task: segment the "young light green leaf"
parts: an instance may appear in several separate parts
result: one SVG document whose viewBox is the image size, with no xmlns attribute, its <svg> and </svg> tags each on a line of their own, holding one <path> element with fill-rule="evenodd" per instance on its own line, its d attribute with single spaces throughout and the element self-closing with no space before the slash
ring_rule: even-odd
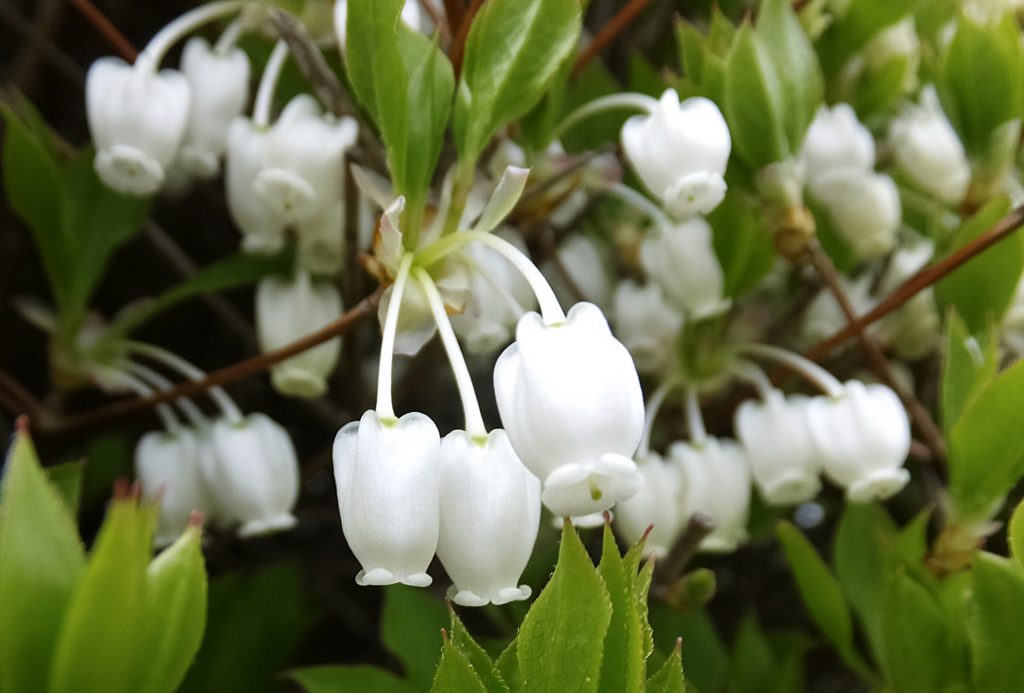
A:
<svg viewBox="0 0 1024 693">
<path fill-rule="evenodd" d="M 461 157 L 471 162 L 475 160 L 499 127 L 524 115 L 538 102 L 546 88 L 577 43 L 581 26 L 581 8 L 579 0 L 491 0 L 484 4 L 474 19 L 467 41 L 461 79 L 457 94 L 454 120 L 455 138 Z"/>
<path fill-rule="evenodd" d="M 772 243 L 771 234 L 761 221 L 761 213 L 753 209 L 741 199 L 742 195 L 735 192 L 729 192 L 724 203 L 718 206 L 709 218 L 713 231 L 713 243 L 716 256 L 721 264 L 724 275 L 723 295 L 738 299 L 755 288 L 774 265 L 777 256 Z"/>
<path fill-rule="evenodd" d="M 522 690 L 522 682 L 519 670 L 517 651 L 517 640 L 513 639 L 505 649 L 501 653 L 497 659 L 495 664 L 499 672 L 511 691 L 516 692 Z"/>
<path fill-rule="evenodd" d="M 756 693 L 764 690 L 765 682 L 777 680 L 778 663 L 766 636 L 755 614 L 750 612 L 741 622 L 737 633 L 732 657 L 730 690 L 736 693 Z"/>
<path fill-rule="evenodd" d="M 724 109 L 735 151 L 752 172 L 768 164 L 786 159 L 792 152 L 786 136 L 783 94 L 779 76 L 775 71 L 770 53 L 749 24 L 744 24 L 739 30 L 727 60 L 724 95 Z"/>
<path fill-rule="evenodd" d="M 416 693 L 416 688 L 387 671 L 366 665 L 355 666 L 320 666 L 290 670 L 287 675 L 301 686 L 306 693 L 337 693 L 341 691 L 347 691 L 363 693 Z"/>
<path fill-rule="evenodd" d="M 867 44 L 870 39 L 883 29 L 894 24 L 912 12 L 915 5 L 924 6 L 938 4 L 937 0 L 931 0 L 925 3 L 917 3 L 913 0 L 853 0 L 846 5 L 845 11 L 820 38 L 818 47 L 823 68 L 831 83 L 836 75 L 853 55 Z M 944 21 L 948 21 L 948 14 Z"/>
<path fill-rule="evenodd" d="M 517 658 L 524 692 L 542 693 L 559 690 L 572 690 L 584 693 L 598 691 L 604 640 L 611 619 L 612 605 L 603 580 L 595 569 L 574 528 L 567 521 L 563 529 L 558 561 L 552 578 L 533 604 L 520 629 L 517 644 Z"/>
<path fill-rule="evenodd" d="M 597 569 L 604 582 L 611 600 L 611 617 L 605 639 L 604 654 L 602 659 L 599 690 L 608 693 L 643 692 L 645 675 L 644 634 L 639 611 L 633 588 L 637 575 L 635 571 L 627 573 L 627 566 L 620 554 L 609 524 L 605 523 L 601 559 Z"/>
<path fill-rule="evenodd" d="M 1019 565 L 1024 569 L 1024 500 L 1016 506 L 1010 521 L 1008 532 L 1008 541 L 1010 548 L 1012 557 L 1016 559 Z"/>
<path fill-rule="evenodd" d="M 884 667 L 891 690 L 909 693 L 922 693 L 946 690 L 947 666 L 957 660 L 957 653 L 953 649 L 946 616 L 941 607 L 927 590 L 904 573 L 900 573 L 892 581 L 884 599 L 882 611 L 882 632 Z"/>
<path fill-rule="evenodd" d="M 85 565 L 84 553 L 72 516 L 60 495 L 47 481 L 27 432 L 19 432 L 9 452 L 0 484 L 0 605 L 0 689 L 14 691 L 46 691 L 49 666 L 64 615 Z"/>
<path fill-rule="evenodd" d="M 975 558 L 971 574 L 971 596 L 968 608 L 967 628 L 971 651 L 972 677 L 975 691 L 1013 691 L 1024 690 L 1024 669 L 1020 665 L 1020 616 L 1024 611 L 1024 574 L 1017 563 L 987 552 L 979 552 Z"/>
<path fill-rule="evenodd" d="M 440 632 L 449 622 L 449 614 L 443 603 L 422 590 L 400 585 L 386 587 L 381 622 L 381 635 L 384 646 L 394 654 L 404 665 L 407 680 L 422 690 L 429 687 L 437 667 Z"/>
<path fill-rule="evenodd" d="M 940 409 L 944 429 L 949 432 L 960 417 L 964 409 L 984 386 L 994 377 L 998 367 L 998 339 L 993 329 L 979 339 L 971 335 L 959 314 L 951 307 L 947 313 L 946 328 L 942 351 L 943 355 L 940 394 Z"/>
<path fill-rule="evenodd" d="M 450 642 L 467 660 L 476 672 L 488 693 L 509 693 L 510 690 L 497 666 L 485 650 L 472 637 L 450 604 L 451 628 L 449 635 Z"/>
<path fill-rule="evenodd" d="M 81 497 L 84 463 L 81 459 L 56 465 L 46 468 L 46 473 L 49 483 L 58 492 L 72 518 L 77 516 Z"/>
<path fill-rule="evenodd" d="M 687 687 L 684 678 L 680 647 L 677 642 L 677 647 L 673 649 L 672 653 L 657 672 L 647 680 L 644 689 L 646 693 L 684 693 Z"/>
<path fill-rule="evenodd" d="M 657 646 L 663 651 L 672 651 L 676 639 L 681 636 L 686 646 L 683 653 L 683 663 L 687 678 L 691 685 L 703 691 L 719 691 L 727 684 L 728 652 L 718 635 L 707 611 L 703 609 L 687 614 L 681 614 L 664 604 L 655 601 L 651 606 L 650 620 L 653 627 Z"/>
<path fill-rule="evenodd" d="M 431 693 L 488 693 L 487 688 L 467 658 L 450 642 L 445 641 L 442 648 L 441 658 L 430 689 Z"/>
<path fill-rule="evenodd" d="M 140 662 L 150 655 L 139 636 L 144 626 L 146 569 L 150 556 L 155 510 L 148 507 L 141 507 L 135 499 L 114 499 L 108 507 L 107 514 L 89 558 L 88 564 L 67 609 L 54 654 L 49 689 L 53 693 L 73 690 L 85 693 L 133 690 Z"/>
</svg>

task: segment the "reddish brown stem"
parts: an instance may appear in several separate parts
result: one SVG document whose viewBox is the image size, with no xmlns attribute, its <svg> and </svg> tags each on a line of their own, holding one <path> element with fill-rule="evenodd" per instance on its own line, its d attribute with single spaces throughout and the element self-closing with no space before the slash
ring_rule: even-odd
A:
<svg viewBox="0 0 1024 693">
<path fill-rule="evenodd" d="M 443 1 L 448 27 L 453 30 L 461 25 L 462 17 L 465 10 L 465 4 L 464 0 L 445 0 Z"/>
<path fill-rule="evenodd" d="M 575 64 L 572 71 L 573 76 L 578 75 L 589 63 L 594 58 L 631 24 L 640 13 L 648 5 L 650 0 L 630 0 L 598 33 L 580 55 Z"/>
<path fill-rule="evenodd" d="M 450 56 L 456 76 L 461 73 L 462 63 L 464 56 L 465 47 L 469 32 L 474 18 L 485 0 L 473 0 L 467 11 L 463 13 L 454 40 Z"/>
<path fill-rule="evenodd" d="M 108 18 L 89 0 L 69 0 L 75 8 L 107 42 L 113 49 L 129 62 L 134 62 L 139 52 L 132 44 Z"/>
</svg>

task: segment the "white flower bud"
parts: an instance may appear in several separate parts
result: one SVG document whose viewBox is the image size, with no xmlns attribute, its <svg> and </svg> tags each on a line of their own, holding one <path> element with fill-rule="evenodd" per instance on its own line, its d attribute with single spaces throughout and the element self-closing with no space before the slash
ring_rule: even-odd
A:
<svg viewBox="0 0 1024 693">
<path fill-rule="evenodd" d="M 346 541 L 363 568 L 355 578 L 359 585 L 385 585 L 399 583 L 420 587 L 431 585 L 432 579 L 426 572 L 437 547 L 439 528 L 439 472 L 440 440 L 438 431 L 432 420 L 420 413 L 408 413 L 395 422 L 383 422 L 373 410 L 364 413 L 360 421 L 347 424 L 338 432 L 334 445 L 333 457 L 342 526 Z"/>
<path fill-rule="evenodd" d="M 616 335 L 633 356 L 638 371 L 642 373 L 652 373 L 664 370 L 673 360 L 675 344 L 683 323 L 683 316 L 668 303 L 658 285 L 651 283 L 642 286 L 631 280 L 624 280 L 617 286 L 613 303 L 613 320 Z"/>
<path fill-rule="evenodd" d="M 455 603 L 464 606 L 480 606 L 528 599 L 531 593 L 530 586 L 517 584 L 530 557 L 538 532 L 540 520 L 540 481 L 525 468 L 515 453 L 505 432 L 498 429 L 491 432 L 484 443 L 476 442 L 464 431 L 455 431 L 446 436 L 441 443 L 440 521 L 437 554 L 454 584 L 447 594 Z"/>
<path fill-rule="evenodd" d="M 729 307 L 730 301 L 723 297 L 724 285 L 724 274 L 712 244 L 712 228 L 704 218 L 695 216 L 665 231 L 656 228 L 651 230 L 643 240 L 640 251 L 641 264 L 648 275 L 656 281 L 670 302 L 695 320 L 720 313 Z"/>
<path fill-rule="evenodd" d="M 86 81 L 86 102 L 89 127 L 97 150 L 94 166 L 101 180 L 112 189 L 128 194 L 143 196 L 157 192 L 164 183 L 167 168 L 175 158 L 185 132 L 190 104 L 189 82 L 179 71 L 171 70 L 153 71 L 145 64 L 133 66 L 118 58 L 104 57 L 90 65 Z"/>
<path fill-rule="evenodd" d="M 199 444 L 196 434 L 187 428 L 175 432 L 153 431 L 144 435 L 137 444 L 134 456 L 135 475 L 147 500 L 159 501 L 159 510 L 153 544 L 159 549 L 174 542 L 186 527 L 193 511 L 208 512 L 210 506 L 201 474 Z"/>
<path fill-rule="evenodd" d="M 256 319 L 260 348 L 265 352 L 280 348 L 323 327 L 340 316 L 342 312 L 341 294 L 334 285 L 325 281 L 314 282 L 308 273 L 300 270 L 292 280 L 275 277 L 267 277 L 258 284 L 256 295 Z M 322 395 L 327 389 L 326 379 L 336 365 L 341 350 L 341 338 L 337 337 L 272 366 L 271 379 L 274 387 L 283 394 L 299 397 L 313 398 Z"/>
<path fill-rule="evenodd" d="M 786 398 L 779 390 L 771 390 L 763 400 L 747 400 L 736 410 L 734 426 L 737 436 L 746 450 L 754 479 L 763 497 L 769 505 L 792 505 L 811 500 L 821 488 L 819 476 L 821 469 L 820 453 L 809 432 L 806 415 L 807 398 L 796 396 Z"/>
<path fill-rule="evenodd" d="M 747 457 L 743 448 L 731 440 L 710 438 L 700 445 L 678 441 L 669 447 L 669 458 L 673 463 L 681 465 L 683 472 L 683 515 L 687 520 L 696 512 L 706 513 L 714 522 L 716 527 L 699 545 L 700 550 L 711 552 L 731 552 L 748 537 L 747 526 L 751 496 L 751 474 Z"/>
<path fill-rule="evenodd" d="M 220 156 L 226 151 L 228 131 L 233 120 L 241 115 L 248 99 L 250 66 L 247 55 L 239 48 L 223 51 L 214 50 L 202 37 L 193 37 L 184 46 L 181 61 L 181 70 L 189 82 L 191 97 L 188 121 L 178 160 L 181 167 L 196 177 L 209 178 L 216 175 L 220 168 Z"/>
<path fill-rule="evenodd" d="M 731 150 L 731 139 L 727 124 L 718 107 L 711 101 L 702 97 L 691 97 L 681 104 L 675 89 L 667 89 L 649 114 L 633 116 L 626 121 L 621 132 L 622 145 L 629 163 L 648 189 L 673 214 L 681 218 L 697 214 L 707 214 L 724 199 L 726 188 L 724 175 Z"/>
<path fill-rule="evenodd" d="M 815 198 L 824 205 L 834 224 L 835 229 L 859 259 L 868 260 L 880 257 L 893 249 L 902 220 L 902 209 L 898 190 L 893 180 L 887 175 L 851 168 L 846 168 L 830 172 L 810 188 Z"/>
<path fill-rule="evenodd" d="M 525 466 L 544 481 L 542 500 L 555 515 L 580 516 L 604 510 L 634 494 L 641 481 L 631 457 L 641 437 L 644 420 L 643 398 L 637 373 L 627 349 L 612 336 L 601 310 L 591 303 L 578 303 L 569 311 L 565 324 L 545 325 L 537 313 L 524 314 L 517 327 L 516 341 L 501 354 L 494 368 L 495 395 L 505 430 Z"/>
<path fill-rule="evenodd" d="M 821 453 L 825 473 L 833 482 L 846 489 L 846 497 L 853 502 L 866 502 L 890 497 L 902 489 L 909 480 L 909 473 L 902 467 L 910 448 L 910 424 L 905 410 L 896 393 L 884 385 L 850 381 L 844 384 L 844 393 L 838 397 L 816 397 L 807 404 L 807 415 L 811 434 Z"/>
<path fill-rule="evenodd" d="M 907 62 L 905 73 L 904 90 L 914 88 L 920 60 L 921 44 L 912 14 L 877 33 L 864 49 L 867 63 L 872 68 L 884 68 L 890 61 L 904 58 Z"/>
<path fill-rule="evenodd" d="M 204 444 L 207 449 L 201 456 L 201 470 L 218 515 L 222 520 L 241 523 L 237 535 L 247 537 L 291 528 L 297 523 L 291 512 L 298 498 L 299 488 L 299 470 L 297 456 L 290 437 L 282 426 L 262 413 L 253 413 L 236 423 L 222 418 L 214 423 Z"/>
<path fill-rule="evenodd" d="M 638 469 L 645 482 L 632 498 L 616 505 L 615 526 L 622 538 L 631 545 L 639 540 L 649 527 L 653 526 L 644 546 L 645 552 L 660 557 L 667 555 L 677 539 L 687 518 L 683 514 L 683 468 L 675 462 L 665 460 L 656 453 L 651 452 L 642 458 L 638 458 Z"/>
<path fill-rule="evenodd" d="M 919 105 L 908 104 L 899 115 L 891 121 L 888 132 L 888 138 L 897 168 L 914 184 L 947 205 L 958 205 L 965 197 L 971 176 L 970 165 L 960 139 L 943 112 L 934 87 L 929 85 L 922 92 Z"/>
<path fill-rule="evenodd" d="M 838 169 L 851 168 L 867 171 L 873 169 L 875 161 L 875 143 L 870 131 L 860 123 L 852 107 L 844 102 L 831 107 L 821 106 L 807 131 L 800 155 L 800 162 L 809 185 L 814 186 L 822 176 Z"/>
<path fill-rule="evenodd" d="M 540 267 L 556 295 L 563 304 L 577 302 L 577 292 L 582 295 L 583 299 L 602 307 L 607 306 L 612 296 L 613 282 L 608 254 L 598 242 L 583 234 L 573 234 L 562 240 L 555 252 L 562 267 L 558 267 L 551 258 Z"/>
</svg>

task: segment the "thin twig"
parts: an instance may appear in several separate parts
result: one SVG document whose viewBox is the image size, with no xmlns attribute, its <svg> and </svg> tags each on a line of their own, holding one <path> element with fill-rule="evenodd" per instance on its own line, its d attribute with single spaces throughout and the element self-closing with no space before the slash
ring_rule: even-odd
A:
<svg viewBox="0 0 1024 693">
<path fill-rule="evenodd" d="M 134 62 L 138 54 L 137 50 L 133 45 L 107 17 L 89 0 L 69 0 L 73 7 L 86 19 L 117 53 L 130 63 Z"/>
<path fill-rule="evenodd" d="M 979 254 L 1018 230 L 1024 223 L 1024 205 L 1013 210 L 986 232 L 945 259 L 925 268 L 898 287 L 888 296 L 877 304 L 874 308 L 810 349 L 805 355 L 814 360 L 820 360 L 842 343 L 870 325 L 898 309 L 917 294 L 931 286 Z"/>
<path fill-rule="evenodd" d="M 443 0 L 448 27 L 452 30 L 461 25 L 462 17 L 466 8 L 464 0 Z"/>
<path fill-rule="evenodd" d="M 45 417 L 45 407 L 19 382 L 4 369 L 0 367 L 0 393 L 3 397 L 3 406 L 13 414 L 26 414 L 34 418 L 40 418 Z"/>
<path fill-rule="evenodd" d="M 265 370 L 288 358 L 348 332 L 364 319 L 374 314 L 383 290 L 379 288 L 337 319 L 319 330 L 276 350 L 262 354 L 210 373 L 202 379 L 185 382 L 150 396 L 124 400 L 89 412 L 60 419 L 47 428 L 44 432 L 63 433 L 102 423 L 150 408 L 158 404 L 199 394 L 215 386 L 226 384 Z"/>
<path fill-rule="evenodd" d="M 712 517 L 702 512 L 696 512 L 689 520 L 683 532 L 676 541 L 665 560 L 656 564 L 656 573 L 659 583 L 668 584 L 675 580 L 685 569 L 697 551 L 701 542 L 715 529 L 716 525 Z"/>
<path fill-rule="evenodd" d="M 466 43 L 472 22 L 474 18 L 484 1 L 485 0 L 473 0 L 467 11 L 462 14 L 460 23 L 454 39 L 450 55 L 451 61 L 457 77 L 461 72 L 462 64 Z"/>
<path fill-rule="evenodd" d="M 643 9 L 649 4 L 650 0 L 630 0 L 598 33 L 579 56 L 573 67 L 572 76 L 578 75 L 589 63 L 594 58 L 633 22 Z"/>
<path fill-rule="evenodd" d="M 33 51 L 31 55 L 23 57 L 10 71 L 11 78 L 17 80 L 19 88 L 24 88 L 26 79 L 35 71 L 35 63 L 38 56 L 45 59 L 70 81 L 79 87 L 83 86 L 85 77 L 84 72 L 75 61 L 60 50 L 47 33 L 41 30 L 37 25 L 21 14 L 10 3 L 0 2 L 0 17 L 25 38 Z M 37 15 L 51 12 L 50 3 L 41 5 Z M 56 21 L 47 14 L 41 18 L 47 22 Z"/>
</svg>

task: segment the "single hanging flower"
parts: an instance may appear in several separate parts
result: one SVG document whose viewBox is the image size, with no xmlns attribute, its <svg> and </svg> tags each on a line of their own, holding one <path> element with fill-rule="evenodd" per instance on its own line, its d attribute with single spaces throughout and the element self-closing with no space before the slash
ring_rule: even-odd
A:
<svg viewBox="0 0 1024 693">
<path fill-rule="evenodd" d="M 479 606 L 529 599 L 531 592 L 530 586 L 517 584 L 530 556 L 537 536 L 540 520 L 541 482 L 521 463 L 503 429 L 495 429 L 488 434 L 486 442 L 476 442 L 463 430 L 454 431 L 441 441 L 440 521 L 437 554 L 454 584 L 448 594 L 455 603 L 464 606 Z"/>
<path fill-rule="evenodd" d="M 564 239 L 555 250 L 557 259 L 549 259 L 542 264 L 541 270 L 561 302 L 567 304 L 576 303 L 579 294 L 586 300 L 602 307 L 608 304 L 612 295 L 614 277 L 610 267 L 611 259 L 608 252 L 598 242 L 583 234 L 572 234 Z"/>
<path fill-rule="evenodd" d="M 682 530 L 687 518 L 684 514 L 684 482 L 682 466 L 672 461 L 667 461 L 657 453 L 650 452 L 637 460 L 639 472 L 645 481 L 633 497 L 616 505 L 615 526 L 622 538 L 631 545 L 641 539 L 649 527 L 653 526 L 644 545 L 645 552 L 660 557 L 667 556 Z"/>
<path fill-rule="evenodd" d="M 703 217 L 695 216 L 668 229 L 653 228 L 644 239 L 640 251 L 641 264 L 649 276 L 659 285 L 670 302 L 690 317 L 700 319 L 718 314 L 730 307 L 730 301 L 724 297 L 724 273 L 713 248 L 711 227 Z"/>
<path fill-rule="evenodd" d="M 631 457 L 641 437 L 644 420 L 643 398 L 636 369 L 626 348 L 612 336 L 601 310 L 591 303 L 578 303 L 570 310 L 563 324 L 547 325 L 536 312 L 524 315 L 517 326 L 516 341 L 501 354 L 494 368 L 495 393 L 501 418 L 513 446 L 527 468 L 544 481 L 542 498 L 546 506 L 558 516 L 583 516 L 611 508 L 616 502 L 628 499 L 637 491 L 642 480 Z"/>
<path fill-rule="evenodd" d="M 862 171 L 872 171 L 875 163 L 875 143 L 870 131 L 860 123 L 850 104 L 840 103 L 831 107 L 821 106 L 807 131 L 800 155 L 800 162 L 809 185 L 813 186 L 825 176 L 839 169 L 850 168 Z"/>
<path fill-rule="evenodd" d="M 807 398 L 796 396 L 785 397 L 779 390 L 772 389 L 760 400 L 749 400 L 740 405 L 735 414 L 735 431 L 747 454 L 754 480 L 768 505 L 793 505 L 810 500 L 816 496 L 820 489 L 821 456 L 818 448 L 810 434 L 806 412 Z"/>
<path fill-rule="evenodd" d="M 297 523 L 292 511 L 299 495 L 299 469 L 297 456 L 290 437 L 282 426 L 262 413 L 254 413 L 237 422 L 222 418 L 214 422 L 201 450 L 201 470 L 209 492 L 216 506 L 220 520 L 239 524 L 238 536 L 247 537 L 289 529 Z"/>
<path fill-rule="evenodd" d="M 880 321 L 877 332 L 882 343 L 902 359 L 913 360 L 922 358 L 934 352 L 939 346 L 941 330 L 941 319 L 936 305 L 933 287 L 929 287 L 913 296 L 901 308 Z M 926 266 L 932 258 L 935 244 L 928 240 L 920 239 L 895 251 L 888 260 L 886 269 L 878 284 L 878 296 L 884 296 L 889 294 L 901 284 Z"/>
<path fill-rule="evenodd" d="M 256 294 L 256 319 L 260 348 L 265 352 L 277 349 L 319 329 L 336 319 L 342 314 L 341 296 L 336 286 L 327 281 L 316 281 L 305 271 L 299 270 L 294 278 L 289 280 L 278 277 L 267 277 L 259 283 Z M 310 398 L 321 396 L 327 389 L 326 379 L 334 369 L 340 354 L 342 339 L 337 337 L 274 365 L 271 371 L 271 382 L 281 394 Z"/>
<path fill-rule="evenodd" d="M 227 147 L 228 130 L 233 120 L 241 116 L 248 100 L 250 64 L 247 55 L 238 47 L 223 51 L 212 48 L 206 40 L 200 37 L 193 37 L 184 46 L 181 61 L 181 71 L 188 81 L 192 95 L 184 138 L 177 161 L 186 172 L 198 178 L 211 178 L 220 171 L 220 159 Z"/>
<path fill-rule="evenodd" d="M 810 188 L 813 197 L 824 206 L 832 221 L 834 228 L 858 258 L 862 260 L 877 259 L 893 249 L 902 220 L 902 208 L 898 190 L 894 181 L 888 175 L 850 168 L 845 168 L 833 172 L 821 179 Z"/>
<path fill-rule="evenodd" d="M 711 552 L 731 552 L 746 540 L 751 496 L 751 474 L 745 450 L 733 441 L 723 439 L 709 438 L 701 444 L 678 442 L 671 445 L 668 452 L 671 461 L 681 466 L 683 473 L 683 513 L 687 520 L 696 512 L 703 512 L 713 519 L 716 528 L 700 543 L 700 550 Z"/>
<path fill-rule="evenodd" d="M 430 585 L 433 579 L 425 572 L 437 548 L 439 531 L 440 437 L 433 420 L 420 413 L 405 414 L 396 421 L 381 421 L 376 412 L 371 410 L 364 413 L 360 421 L 347 424 L 338 432 L 334 445 L 333 458 L 342 527 L 347 543 L 363 568 L 355 578 L 359 585 L 385 585 L 399 583 L 421 587 Z"/>
<path fill-rule="evenodd" d="M 658 285 L 651 282 L 642 286 L 632 280 L 624 280 L 617 286 L 614 297 L 612 317 L 616 335 L 630 352 L 640 373 L 654 373 L 664 370 L 672 361 L 678 336 L 683 324 L 683 316 L 668 303 Z"/>
<path fill-rule="evenodd" d="M 156 500 L 159 504 L 154 541 L 156 548 L 162 548 L 174 542 L 186 527 L 193 511 L 209 513 L 210 505 L 200 469 L 200 445 L 196 433 L 186 427 L 173 432 L 153 431 L 145 434 L 136 445 L 134 456 L 135 475 L 147 500 Z"/>
<path fill-rule="evenodd" d="M 165 182 L 167 168 L 176 157 L 186 129 L 191 99 L 188 79 L 178 71 L 167 69 L 159 71 L 146 59 L 133 66 L 118 58 L 105 57 L 92 62 L 86 78 L 86 108 L 89 127 L 96 149 L 94 167 L 101 180 L 112 189 L 129 195 L 145 196 L 155 194 Z"/>
<path fill-rule="evenodd" d="M 818 396 L 808 403 L 807 412 L 809 431 L 820 451 L 825 473 L 833 482 L 846 489 L 847 498 L 853 502 L 868 502 L 887 498 L 899 492 L 909 481 L 909 473 L 902 467 L 911 446 L 910 424 L 905 410 L 896 393 L 884 385 L 850 381 L 844 384 L 842 395 L 835 397 Z"/>
<path fill-rule="evenodd" d="M 728 127 L 717 105 L 704 97 L 691 97 L 681 104 L 675 89 L 667 89 L 649 114 L 633 116 L 626 121 L 621 132 L 622 145 L 627 159 L 648 190 L 673 214 L 681 218 L 711 212 L 724 198 L 726 187 L 724 175 L 731 150 L 731 139 Z"/>
</svg>

